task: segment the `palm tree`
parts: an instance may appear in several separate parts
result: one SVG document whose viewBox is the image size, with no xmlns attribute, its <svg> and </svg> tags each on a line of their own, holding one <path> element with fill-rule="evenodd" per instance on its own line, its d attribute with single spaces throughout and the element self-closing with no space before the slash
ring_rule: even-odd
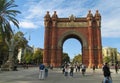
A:
<svg viewBox="0 0 120 83">
<path fill-rule="evenodd" d="M 17 15 L 18 14 L 21 12 L 13 9 L 12 8 L 18 7 L 16 6 L 18 5 L 14 4 L 14 0 L 0 0 L 0 41 L 1 39 L 0 44 L 2 45 L 6 45 L 5 42 L 2 42 L 6 40 L 5 39 L 7 36 L 8 40 L 12 37 L 10 36 L 13 35 L 13 31 L 11 26 L 11 22 L 13 24 L 18 28 L 19 28 L 19 23 L 17 19 L 15 18 Z M 1 57 L 1 52 L 0 54 Z M 0 50 L 1 51 L 1 48 Z"/>
<path fill-rule="evenodd" d="M 18 28 L 19 28 L 19 23 L 17 19 L 15 18 L 18 13 L 19 15 L 20 11 L 15 10 L 11 9 L 18 6 L 14 4 L 14 0 L 0 0 L 0 31 L 1 35 L 5 35 L 4 33 L 10 33 L 12 32 L 13 33 L 11 26 L 11 22 L 12 23 Z M 6 34 L 6 35 L 7 36 L 9 35 Z"/>
</svg>

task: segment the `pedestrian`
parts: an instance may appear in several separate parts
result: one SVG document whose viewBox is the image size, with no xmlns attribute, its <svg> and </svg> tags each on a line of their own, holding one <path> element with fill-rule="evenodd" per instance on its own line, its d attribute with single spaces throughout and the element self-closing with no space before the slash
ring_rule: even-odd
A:
<svg viewBox="0 0 120 83">
<path fill-rule="evenodd" d="M 78 65 L 78 70 L 80 73 L 80 65 Z"/>
<path fill-rule="evenodd" d="M 74 67 L 71 65 L 70 70 L 70 76 L 73 76 Z"/>
<path fill-rule="evenodd" d="M 84 76 L 86 71 L 86 67 L 83 63 L 81 67 L 82 75 Z"/>
<path fill-rule="evenodd" d="M 102 66 L 102 70 L 103 72 L 104 63 Z"/>
<path fill-rule="evenodd" d="M 39 79 L 45 79 L 45 68 L 44 64 L 40 64 L 39 69 Z"/>
<path fill-rule="evenodd" d="M 105 63 L 104 68 L 103 66 L 103 70 L 104 78 L 103 83 L 112 83 L 112 81 L 110 69 L 108 63 Z"/>
<path fill-rule="evenodd" d="M 75 69 L 77 73 L 78 70 L 78 65 L 75 65 Z"/>
<path fill-rule="evenodd" d="M 50 68 L 52 71 L 53 69 L 53 65 L 51 63 Z"/>
<path fill-rule="evenodd" d="M 45 78 L 49 77 L 48 76 L 48 67 L 45 67 Z"/>
<path fill-rule="evenodd" d="M 65 69 L 65 67 L 62 68 L 62 72 L 64 75 Z"/>
<path fill-rule="evenodd" d="M 117 75 L 118 72 L 118 64 L 115 64 L 115 69 Z"/>
<path fill-rule="evenodd" d="M 64 72 L 65 76 L 69 76 L 68 75 L 69 68 L 68 65 L 65 65 L 65 74 Z"/>
<path fill-rule="evenodd" d="M 95 65 L 93 65 L 93 73 L 95 73 Z"/>
</svg>

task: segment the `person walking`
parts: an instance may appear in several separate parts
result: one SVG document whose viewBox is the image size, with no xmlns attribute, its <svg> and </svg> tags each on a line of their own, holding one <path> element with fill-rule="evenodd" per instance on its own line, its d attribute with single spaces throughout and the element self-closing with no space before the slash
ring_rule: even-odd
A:
<svg viewBox="0 0 120 83">
<path fill-rule="evenodd" d="M 48 76 L 48 67 L 45 67 L 45 78 L 49 77 Z"/>
<path fill-rule="evenodd" d="M 117 75 L 118 73 L 118 64 L 115 64 L 115 69 Z"/>
<path fill-rule="evenodd" d="M 62 68 L 62 72 L 64 75 L 65 69 L 65 67 Z"/>
<path fill-rule="evenodd" d="M 64 71 L 65 76 L 68 76 L 69 66 L 67 65 L 65 65 L 65 73 Z"/>
<path fill-rule="evenodd" d="M 83 63 L 81 67 L 82 75 L 84 76 L 86 71 L 86 67 Z"/>
<path fill-rule="evenodd" d="M 74 67 L 71 65 L 70 70 L 70 76 L 73 76 Z"/>
<path fill-rule="evenodd" d="M 104 78 L 103 83 L 112 83 L 111 73 L 109 67 L 108 63 L 105 63 L 104 67 L 103 68 L 103 72 Z"/>
<path fill-rule="evenodd" d="M 78 65 L 75 65 L 75 69 L 77 73 L 78 70 Z"/>
<path fill-rule="evenodd" d="M 95 73 L 95 65 L 93 65 L 93 73 Z"/>
<path fill-rule="evenodd" d="M 80 65 L 78 65 L 78 72 L 80 72 Z"/>
<path fill-rule="evenodd" d="M 40 64 L 39 69 L 39 79 L 45 79 L 45 68 L 44 64 Z"/>
</svg>

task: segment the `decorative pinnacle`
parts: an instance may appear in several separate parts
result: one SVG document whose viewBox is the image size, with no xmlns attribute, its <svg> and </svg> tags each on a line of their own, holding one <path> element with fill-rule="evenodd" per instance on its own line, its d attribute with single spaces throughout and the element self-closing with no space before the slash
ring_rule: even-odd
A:
<svg viewBox="0 0 120 83">
<path fill-rule="evenodd" d="M 49 14 L 49 11 L 47 11 L 47 14 Z"/>
<path fill-rule="evenodd" d="M 96 10 L 96 14 L 99 15 L 100 15 L 98 10 Z"/>
<path fill-rule="evenodd" d="M 56 14 L 56 11 L 54 11 L 54 14 Z"/>
<path fill-rule="evenodd" d="M 89 10 L 87 17 L 93 17 L 92 12 L 91 14 L 91 10 Z"/>
<path fill-rule="evenodd" d="M 58 18 L 58 17 L 55 10 L 54 13 L 52 16 L 52 18 Z"/>
<path fill-rule="evenodd" d="M 91 14 L 91 10 L 89 10 L 89 14 Z"/>
<path fill-rule="evenodd" d="M 47 21 L 51 19 L 50 18 L 49 12 L 48 10 L 44 18 L 46 22 Z"/>
<path fill-rule="evenodd" d="M 95 17 L 96 20 L 101 20 L 101 16 L 99 12 L 97 11 L 99 10 L 96 10 Z"/>
</svg>

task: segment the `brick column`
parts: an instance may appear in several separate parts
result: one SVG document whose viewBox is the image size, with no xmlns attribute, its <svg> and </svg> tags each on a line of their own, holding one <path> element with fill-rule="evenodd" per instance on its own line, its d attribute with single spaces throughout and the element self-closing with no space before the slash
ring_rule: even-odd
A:
<svg viewBox="0 0 120 83">
<path fill-rule="evenodd" d="M 101 44 L 102 46 L 101 41 L 101 30 L 102 29 L 98 28 L 98 34 L 97 32 L 98 36 L 98 66 L 99 68 L 102 67 L 103 63 L 102 59 L 103 61 L 102 52 L 102 48 Z"/>
<path fill-rule="evenodd" d="M 44 38 L 44 46 L 43 59 L 43 63 L 48 66 L 50 61 L 49 62 L 50 57 L 49 50 L 49 42 L 50 38 L 49 40 L 50 32 L 50 18 L 51 20 L 49 13 L 48 11 L 44 18 L 45 31 Z"/>
<path fill-rule="evenodd" d="M 92 24 L 93 16 L 91 12 L 90 10 L 87 16 L 88 26 L 88 50 L 89 54 L 88 52 L 89 56 L 89 66 L 87 67 L 92 67 L 93 63 L 94 63 L 93 60 L 93 38 L 92 35 L 93 37 L 92 33 L 93 33 L 92 27 L 93 29 Z"/>
<path fill-rule="evenodd" d="M 102 59 L 103 59 L 102 56 L 102 49 L 101 36 L 101 16 L 98 11 L 98 9 L 95 14 L 96 25 L 97 31 L 96 29 L 97 35 L 97 43 L 98 47 L 97 45 L 98 53 L 98 66 L 99 68 L 102 67 L 103 62 Z"/>
<path fill-rule="evenodd" d="M 82 56 L 82 60 L 83 64 L 87 66 L 88 68 L 90 64 L 88 54 L 89 56 L 89 49 L 85 47 L 83 47 L 82 50 L 83 50 L 82 53 L 83 53 Z"/>
<path fill-rule="evenodd" d="M 62 63 L 62 48 L 58 48 L 57 51 L 57 67 L 60 67 Z"/>
<path fill-rule="evenodd" d="M 56 44 L 56 33 L 57 31 L 55 25 L 56 22 L 53 22 L 52 33 L 52 39 L 51 52 L 51 63 L 55 68 L 56 66 L 56 60 L 57 56 L 56 53 L 57 49 Z"/>
<path fill-rule="evenodd" d="M 48 65 L 49 61 L 49 56 L 48 58 L 49 54 L 49 28 L 47 27 L 45 27 L 45 31 L 44 44 L 44 50 L 43 59 L 43 63 L 46 65 Z"/>
<path fill-rule="evenodd" d="M 56 55 L 57 47 L 57 26 L 56 28 L 57 24 L 57 18 L 58 18 L 55 10 L 54 13 L 52 16 L 52 40 L 51 53 L 51 63 L 54 67 L 58 66 L 56 64 L 57 53 Z"/>
</svg>

